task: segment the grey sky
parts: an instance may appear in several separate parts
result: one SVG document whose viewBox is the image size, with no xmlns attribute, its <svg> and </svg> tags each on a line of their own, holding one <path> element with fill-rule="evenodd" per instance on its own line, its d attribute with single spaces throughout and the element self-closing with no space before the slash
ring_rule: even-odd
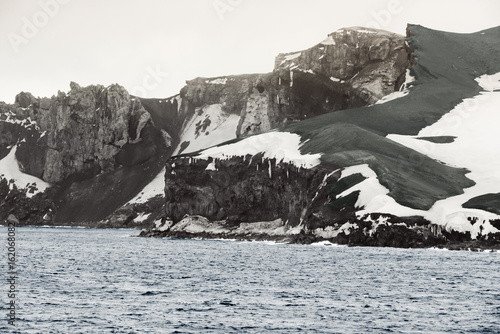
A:
<svg viewBox="0 0 500 334">
<path fill-rule="evenodd" d="M 48 0 L 30 1 L 0 0 L 0 101 L 12 103 L 16 94 L 22 91 L 30 91 L 36 96 L 52 96 L 59 90 L 68 91 L 70 80 L 82 85 L 119 83 L 132 93 L 149 97 L 167 97 L 178 93 L 185 81 L 198 76 L 214 76 L 272 71 L 275 56 L 281 52 L 289 52 L 307 48 L 321 41 L 329 33 L 343 27 L 369 25 L 403 34 L 407 23 L 417 23 L 434 29 L 459 32 L 472 32 L 500 25 L 500 0 L 456 0 L 452 1 L 428 0 L 360 0 L 356 1 L 316 0 L 150 0 L 140 1 L 118 0 Z"/>
</svg>

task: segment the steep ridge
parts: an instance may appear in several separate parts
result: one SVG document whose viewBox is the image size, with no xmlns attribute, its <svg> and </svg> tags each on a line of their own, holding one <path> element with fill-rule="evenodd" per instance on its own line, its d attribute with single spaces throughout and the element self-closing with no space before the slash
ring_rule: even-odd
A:
<svg viewBox="0 0 500 334">
<path fill-rule="evenodd" d="M 287 214 L 277 209 L 277 215 L 271 215 L 253 194 L 258 193 L 268 201 L 273 201 L 272 207 L 279 208 L 291 202 L 294 195 L 282 189 L 291 181 L 282 177 L 271 186 L 263 187 L 255 180 L 256 175 L 248 165 L 260 153 L 265 156 L 277 143 L 270 142 L 261 146 L 257 152 L 248 149 L 255 136 L 241 141 L 236 150 L 235 144 L 221 145 L 216 152 L 211 149 L 190 156 L 190 162 L 186 164 L 186 157 L 173 157 L 167 164 L 172 166 L 166 174 L 167 214 L 142 235 L 148 236 L 221 237 L 244 239 L 255 238 L 299 242 L 322 240 L 359 245 L 418 247 L 448 244 L 448 247 L 481 247 L 498 248 L 500 237 L 500 217 L 495 214 L 495 195 L 500 189 L 486 193 L 488 205 L 479 207 L 473 200 L 467 203 L 477 209 L 462 212 L 464 201 L 450 207 L 448 200 L 459 201 L 465 189 L 474 189 L 475 182 L 466 176 L 469 166 L 462 163 L 450 165 L 437 159 L 436 155 L 417 148 L 395 137 L 420 136 L 431 145 L 452 145 L 455 137 L 446 131 L 422 132 L 423 129 L 435 123 L 466 100 L 478 95 L 485 88 L 475 79 L 500 72 L 499 56 L 500 52 L 500 27 L 471 34 L 459 34 L 436 31 L 415 25 L 408 25 L 407 49 L 411 50 L 409 61 L 413 64 L 404 86 L 408 92 L 384 103 L 325 114 L 285 126 L 282 133 L 297 134 L 301 140 L 297 146 L 303 154 L 321 155 L 321 164 L 309 167 L 312 172 L 323 176 L 323 182 L 310 184 L 307 200 L 290 204 L 294 212 L 304 212 L 299 222 L 290 220 Z M 250 217 L 243 214 L 234 216 L 214 215 L 218 203 L 233 200 L 239 202 L 238 191 L 247 193 L 246 209 L 240 212 L 262 212 Z M 206 196 L 201 208 L 188 196 L 183 196 L 184 191 L 201 194 L 212 191 L 219 193 L 217 183 L 220 176 L 231 186 L 222 198 Z M 311 52 L 305 55 L 297 53 L 279 56 L 277 63 L 290 67 L 309 62 L 312 54 L 319 59 L 318 53 Z M 488 150 L 480 150 L 482 155 L 500 156 L 495 145 Z M 294 183 L 301 184 L 308 180 L 299 174 L 294 175 Z M 244 183 L 251 179 L 259 189 L 247 189 Z M 345 70 L 337 69 L 339 75 L 352 75 Z M 268 174 L 276 173 L 276 168 L 271 163 Z M 181 173 L 177 166 L 192 171 L 186 174 Z M 231 165 L 232 173 L 227 174 L 225 164 Z M 270 177 L 264 173 L 260 173 L 257 180 Z M 276 162 L 278 168 L 291 168 Z M 447 214 L 436 214 L 437 208 Z M 487 138 L 497 139 L 493 134 Z"/>
</svg>

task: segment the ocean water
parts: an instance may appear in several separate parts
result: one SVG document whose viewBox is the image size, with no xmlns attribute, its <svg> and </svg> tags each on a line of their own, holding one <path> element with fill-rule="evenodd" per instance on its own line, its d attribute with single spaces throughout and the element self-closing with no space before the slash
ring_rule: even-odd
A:
<svg viewBox="0 0 500 334">
<path fill-rule="evenodd" d="M 500 333 L 500 253 L 488 252 L 446 251 L 434 249 L 351 248 L 332 245 L 293 245 L 253 242 L 135 238 L 136 230 L 96 230 L 92 229 L 19 227 L 16 232 L 17 280 L 15 331 L 7 322 L 8 284 L 4 278 L 1 285 L 2 311 L 0 315 L 0 333 L 287 333 Z M 5 278 L 7 250 L 5 245 L 2 266 Z M 0 230 L 3 240 L 7 239 L 7 229 L 3 226 Z"/>
</svg>

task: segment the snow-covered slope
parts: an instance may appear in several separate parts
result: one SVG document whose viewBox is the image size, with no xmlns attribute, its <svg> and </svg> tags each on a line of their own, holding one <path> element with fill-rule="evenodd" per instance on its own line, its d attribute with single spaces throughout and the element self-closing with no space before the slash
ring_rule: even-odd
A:
<svg viewBox="0 0 500 334">
<path fill-rule="evenodd" d="M 287 132 L 270 132 L 249 137 L 244 140 L 235 143 L 213 147 L 202 151 L 197 158 L 206 159 L 210 157 L 218 159 L 227 159 L 234 156 L 255 155 L 263 152 L 263 158 L 275 158 L 278 162 L 282 161 L 286 163 L 291 163 L 299 167 L 308 168 L 312 168 L 320 163 L 320 154 L 305 154 L 301 153 L 300 148 L 302 145 L 301 138 L 299 135 Z"/>
<path fill-rule="evenodd" d="M 452 166 L 465 168 L 469 170 L 467 177 L 474 181 L 476 185 L 465 189 L 463 194 L 437 201 L 433 207 L 423 215 L 431 221 L 453 228 L 465 230 L 470 229 L 469 217 L 476 217 L 484 221 L 492 219 L 500 219 L 500 215 L 477 209 L 465 209 L 461 205 L 475 197 L 486 194 L 495 193 L 500 193 L 500 132 L 498 128 L 500 121 L 500 92 L 495 90 L 500 90 L 500 73 L 490 76 L 484 75 L 476 79 L 485 91 L 471 99 L 466 99 L 437 122 L 423 129 L 415 136 L 388 135 L 389 138 L 428 156 Z M 418 138 L 429 138 L 446 136 L 451 138 L 451 142 L 445 143 L 436 143 Z"/>
<path fill-rule="evenodd" d="M 8 181 L 13 180 L 14 182 L 9 184 L 11 189 L 14 184 L 19 189 L 27 188 L 33 185 L 38 189 L 32 192 L 26 192 L 27 197 L 32 197 L 35 193 L 46 191 L 44 190 L 52 185 L 38 178 L 22 172 L 19 167 L 19 163 L 16 158 L 15 155 L 18 146 L 13 146 L 7 156 L 0 160 L 0 176 L 8 180 Z"/>
<path fill-rule="evenodd" d="M 418 134 L 414 136 L 390 134 L 386 137 L 392 140 L 432 158 L 454 167 L 465 168 L 470 171 L 466 176 L 476 182 L 473 186 L 465 189 L 463 194 L 446 198 L 438 201 L 428 210 L 418 210 L 397 203 L 393 197 L 389 196 L 389 189 L 381 185 L 376 173 L 366 164 L 347 167 L 342 172 L 340 180 L 354 174 L 358 173 L 367 179 L 338 194 L 338 199 L 360 191 L 355 206 L 363 209 L 357 212 L 358 219 L 367 214 L 376 213 L 390 214 L 402 217 L 407 216 L 421 216 L 449 231 L 456 231 L 461 233 L 470 232 L 473 239 L 481 235 L 500 232 L 497 228 L 491 225 L 490 221 L 500 219 L 500 215 L 480 209 L 465 208 L 461 205 L 480 195 L 500 193 L 500 132 L 497 127 L 500 122 L 500 113 L 498 108 L 500 101 L 500 73 L 492 75 L 484 75 L 476 79 L 484 91 L 470 99 L 466 99 L 435 123 L 422 129 Z M 434 138 L 449 138 L 443 142 L 434 142 L 427 140 Z M 471 221 L 478 222 L 471 225 Z"/>
<path fill-rule="evenodd" d="M 196 110 L 192 117 L 185 121 L 180 134 L 180 144 L 175 151 L 174 154 L 194 152 L 235 138 L 238 124 L 240 117 L 237 115 L 224 112 L 220 104 L 214 104 L 205 106 Z"/>
<path fill-rule="evenodd" d="M 163 168 L 152 181 L 139 192 L 134 198 L 130 200 L 127 204 L 132 204 L 136 203 L 139 204 L 147 202 L 150 199 L 159 195 L 164 196 L 164 191 L 165 181 L 164 183 L 165 168 Z"/>
</svg>

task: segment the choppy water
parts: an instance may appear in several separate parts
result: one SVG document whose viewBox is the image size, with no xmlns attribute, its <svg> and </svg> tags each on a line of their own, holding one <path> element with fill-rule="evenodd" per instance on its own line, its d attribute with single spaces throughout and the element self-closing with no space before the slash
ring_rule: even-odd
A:
<svg viewBox="0 0 500 334">
<path fill-rule="evenodd" d="M 139 232 L 131 230 L 97 230 L 66 228 L 36 228 L 22 227 L 17 229 L 17 251 L 19 268 L 16 329 L 22 333 L 290 333 L 300 332 L 311 333 L 500 333 L 500 253 L 484 253 L 378 248 L 352 248 L 332 246 L 296 245 L 225 241 L 149 239 L 129 237 Z M 0 317 L 0 332 L 10 332 L 6 317 L 6 283 L 1 287 L 2 311 Z M 6 239 L 6 228 L 0 228 L 2 239 Z"/>
</svg>

